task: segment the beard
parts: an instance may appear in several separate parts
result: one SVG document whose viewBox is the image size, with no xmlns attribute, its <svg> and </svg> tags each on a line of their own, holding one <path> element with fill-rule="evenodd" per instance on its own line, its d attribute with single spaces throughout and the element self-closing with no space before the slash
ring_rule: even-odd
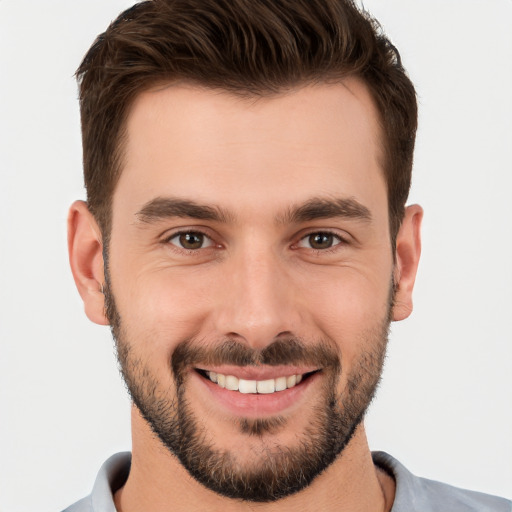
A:
<svg viewBox="0 0 512 512">
<path fill-rule="evenodd" d="M 341 392 L 336 388 L 343 370 L 341 355 L 332 340 L 304 341 L 296 337 L 276 339 L 262 350 L 255 350 L 235 340 L 222 340 L 208 347 L 193 339 L 187 339 L 180 342 L 171 355 L 169 366 L 176 386 L 167 388 L 159 382 L 144 358 L 135 352 L 116 306 L 107 276 L 105 291 L 106 311 L 116 346 L 120 370 L 132 400 L 154 433 L 168 450 L 174 455 L 193 478 L 212 491 L 229 498 L 255 502 L 272 502 L 295 493 L 305 488 L 338 458 L 362 421 L 376 391 L 381 377 L 386 350 L 392 306 L 392 293 L 389 301 L 387 317 L 353 342 L 364 348 L 358 355 Z M 322 368 L 323 382 L 307 427 L 297 434 L 298 442 L 293 446 L 276 445 L 271 436 L 287 426 L 288 419 L 282 415 L 258 419 L 242 418 L 233 421 L 240 434 L 259 441 L 253 457 L 244 464 L 233 450 L 218 448 L 209 436 L 207 426 L 199 415 L 195 413 L 187 400 L 187 372 L 196 366 L 231 364 L 242 366 L 275 365 L 302 365 Z"/>
</svg>

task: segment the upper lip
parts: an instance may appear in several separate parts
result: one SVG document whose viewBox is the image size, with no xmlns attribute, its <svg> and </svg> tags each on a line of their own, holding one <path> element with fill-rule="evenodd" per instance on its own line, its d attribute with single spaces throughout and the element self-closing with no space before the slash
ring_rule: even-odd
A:
<svg viewBox="0 0 512 512">
<path fill-rule="evenodd" d="M 222 365 L 220 366 L 198 366 L 197 370 L 209 371 L 226 375 L 231 375 L 240 379 L 261 381 L 262 380 L 274 379 L 280 377 L 287 377 L 293 375 L 301 375 L 319 370 L 319 367 L 291 366 L 287 365 L 273 366 L 263 366 L 259 367 L 251 366 Z"/>
</svg>

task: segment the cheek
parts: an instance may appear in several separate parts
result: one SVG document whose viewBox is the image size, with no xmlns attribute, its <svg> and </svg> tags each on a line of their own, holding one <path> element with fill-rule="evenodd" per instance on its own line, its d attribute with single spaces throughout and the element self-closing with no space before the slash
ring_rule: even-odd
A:
<svg viewBox="0 0 512 512">
<path fill-rule="evenodd" d="M 196 336 L 208 313 L 208 305 L 211 301 L 211 284 L 196 272 L 192 271 L 179 272 L 156 268 L 150 269 L 139 268 L 137 272 L 128 273 L 129 279 L 121 279 L 122 273 L 113 274 L 112 278 L 116 304 L 121 315 L 122 322 L 131 338 L 136 337 L 137 344 L 151 343 L 152 349 L 160 352 L 164 350 L 172 352 L 175 345 L 187 338 Z"/>
<path fill-rule="evenodd" d="M 368 345 L 375 342 L 375 338 L 380 337 L 383 328 L 387 323 L 391 282 L 391 270 L 387 273 L 372 274 L 362 273 L 353 268 L 341 270 L 334 275 L 327 276 L 321 280 L 317 277 L 315 286 L 303 287 L 301 294 L 308 297 L 308 312 L 318 334 L 333 340 L 342 354 L 344 364 L 349 364 L 364 350 L 372 349 Z"/>
</svg>

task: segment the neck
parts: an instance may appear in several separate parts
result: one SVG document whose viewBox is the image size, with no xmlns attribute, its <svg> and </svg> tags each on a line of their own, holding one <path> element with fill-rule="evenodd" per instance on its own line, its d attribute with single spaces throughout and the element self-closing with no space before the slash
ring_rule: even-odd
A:
<svg viewBox="0 0 512 512">
<path fill-rule="evenodd" d="M 115 503 L 118 512 L 133 512 L 143 510 L 150 512 L 181 512 L 199 510 L 206 512 L 221 510 L 225 512 L 248 510 L 262 512 L 296 512 L 318 510 L 328 512 L 341 510 L 363 512 L 390 511 L 394 497 L 394 480 L 388 475 L 374 466 L 368 446 L 364 426 L 360 425 L 340 457 L 305 489 L 293 495 L 271 503 L 242 502 L 221 496 L 206 488 L 191 477 L 178 460 L 160 442 L 134 406 L 132 413 L 133 450 L 130 474 L 126 483 L 115 495 Z"/>
</svg>

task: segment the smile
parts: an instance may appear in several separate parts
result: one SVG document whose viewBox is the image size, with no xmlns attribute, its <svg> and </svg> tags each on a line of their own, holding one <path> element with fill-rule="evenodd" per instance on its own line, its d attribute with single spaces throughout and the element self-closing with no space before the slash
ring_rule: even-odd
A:
<svg viewBox="0 0 512 512">
<path fill-rule="evenodd" d="M 292 388 L 301 382 L 303 378 L 302 374 L 286 376 L 263 380 L 247 380 L 236 377 L 232 375 L 226 375 L 210 371 L 205 371 L 204 374 L 208 379 L 222 388 L 232 391 L 237 391 L 244 394 L 270 394 Z"/>
<path fill-rule="evenodd" d="M 192 375 L 198 376 L 193 381 L 201 384 L 199 395 L 203 401 L 206 397 L 205 406 L 210 407 L 214 403 L 218 403 L 221 407 L 236 417 L 258 418 L 280 414 L 292 407 L 298 407 L 304 403 L 302 397 L 308 396 L 322 378 L 322 369 L 313 367 L 284 365 L 272 367 L 256 367 L 229 365 L 224 365 L 217 368 L 194 368 Z"/>
</svg>

